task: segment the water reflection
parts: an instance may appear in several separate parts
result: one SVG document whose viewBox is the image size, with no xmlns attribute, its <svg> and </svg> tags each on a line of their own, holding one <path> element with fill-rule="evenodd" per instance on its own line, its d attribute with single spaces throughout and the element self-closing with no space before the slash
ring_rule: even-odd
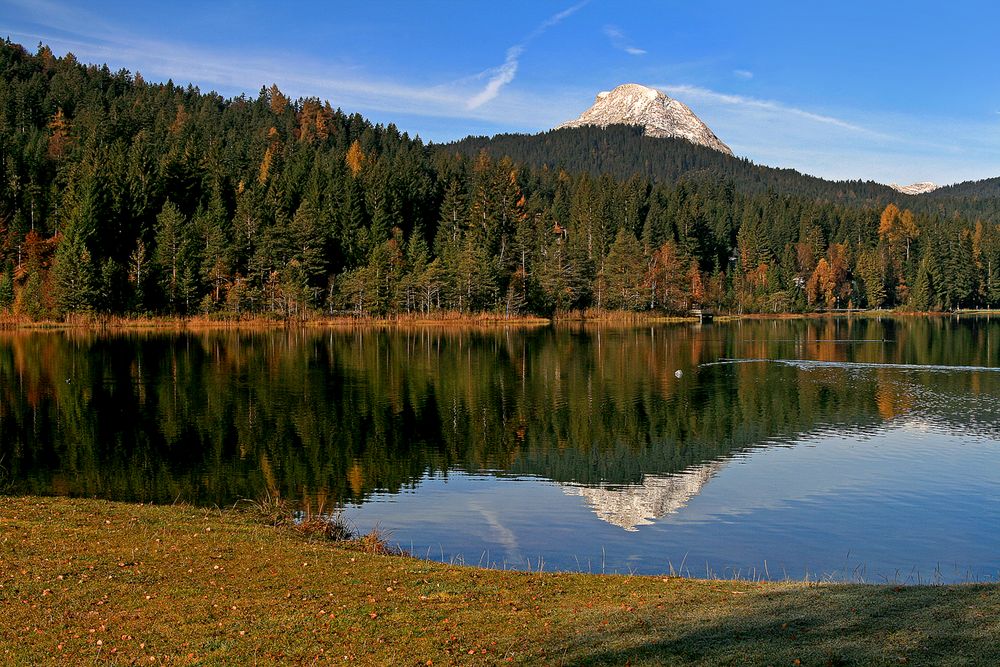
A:
<svg viewBox="0 0 1000 667">
<path fill-rule="evenodd" d="M 757 528 L 756 538 L 813 512 L 826 529 L 837 523 L 830 516 L 858 501 L 851 481 L 888 462 L 906 472 L 882 498 L 866 486 L 867 510 L 910 492 L 924 498 L 968 493 L 957 480 L 976 479 L 980 493 L 1000 495 L 984 471 L 998 463 L 1000 361 L 992 343 L 999 325 L 989 319 L 863 319 L 746 321 L 725 325 L 636 328 L 569 327 L 528 329 L 297 330 L 168 334 L 0 333 L 0 484 L 10 492 L 99 496 L 113 499 L 226 505 L 268 493 L 324 505 L 351 504 L 359 521 L 391 522 L 426 541 L 448 527 L 463 540 L 447 548 L 453 554 L 482 546 L 514 561 L 524 557 L 524 545 L 555 545 L 555 559 L 578 558 L 597 538 L 629 547 L 623 561 L 663 549 L 665 528 L 697 545 L 705 540 L 681 529 L 711 505 L 712 535 L 736 516 L 724 506 L 736 497 L 755 516 L 779 512 Z M 937 478 L 916 476 L 920 456 L 938 459 Z M 994 520 L 992 501 L 979 496 L 978 521 Z M 919 518 L 940 509 L 908 498 L 906 504 Z M 539 503 L 521 517 L 515 510 L 526 496 Z M 797 496 L 791 491 L 806 478 L 815 491 Z M 805 455 L 813 448 L 831 456 L 819 463 Z M 731 484 L 734 479 L 755 490 L 751 498 Z M 412 516 L 417 506 L 430 517 Z"/>
</svg>

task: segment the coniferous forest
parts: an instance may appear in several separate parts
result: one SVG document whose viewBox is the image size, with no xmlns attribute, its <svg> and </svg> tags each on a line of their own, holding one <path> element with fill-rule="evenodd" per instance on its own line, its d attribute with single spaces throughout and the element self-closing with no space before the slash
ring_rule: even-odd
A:
<svg viewBox="0 0 1000 667">
<path fill-rule="evenodd" d="M 874 183 L 825 181 L 788 170 L 764 167 L 677 140 L 645 138 L 636 128 L 583 128 L 431 145 L 313 98 L 291 100 L 275 86 L 232 99 L 171 83 L 148 83 L 138 74 L 80 63 L 40 45 L 34 54 L 7 40 L 0 48 L 0 313 L 31 319 L 60 319 L 72 314 L 312 317 L 323 315 L 430 315 L 446 311 L 514 316 L 594 309 L 682 313 L 695 306 L 735 312 L 782 312 L 851 307 L 934 310 L 1000 305 L 1000 212 L 997 179 L 957 185 L 914 198 Z"/>
</svg>

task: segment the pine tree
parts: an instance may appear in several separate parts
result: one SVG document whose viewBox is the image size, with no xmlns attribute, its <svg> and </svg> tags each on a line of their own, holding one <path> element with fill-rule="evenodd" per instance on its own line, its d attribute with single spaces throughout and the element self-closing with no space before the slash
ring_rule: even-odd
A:
<svg viewBox="0 0 1000 667">
<path fill-rule="evenodd" d="M 885 272 L 883 268 L 877 251 L 870 249 L 859 252 L 856 268 L 856 272 L 860 281 L 865 302 L 869 308 L 881 308 L 885 301 L 887 294 L 885 283 Z"/>
<path fill-rule="evenodd" d="M 12 268 L 0 273 L 0 312 L 10 312 L 14 303 L 14 285 L 13 283 Z"/>
<path fill-rule="evenodd" d="M 149 279 L 151 272 L 151 261 L 146 246 L 140 237 L 135 248 L 129 257 L 127 272 L 128 281 L 132 289 L 132 308 L 140 312 L 146 312 L 152 305 L 148 302 Z"/>
<path fill-rule="evenodd" d="M 91 257 L 80 235 L 72 233 L 63 237 L 58 246 L 52 268 L 52 278 L 54 282 L 56 304 L 60 315 L 75 313 L 88 312 L 93 309 L 96 294 L 94 270 Z"/>
<path fill-rule="evenodd" d="M 220 194 L 217 189 L 213 194 L 208 207 L 196 220 L 196 226 L 202 240 L 201 278 L 208 287 L 211 305 L 215 307 L 221 304 L 223 287 L 228 281 L 232 263 L 232 242 L 227 233 L 228 216 Z"/>
<path fill-rule="evenodd" d="M 307 199 L 302 202 L 292 220 L 289 231 L 291 238 L 291 251 L 292 259 L 299 262 L 308 284 L 319 285 L 321 276 L 325 273 L 326 261 L 324 250 L 326 244 L 318 212 L 311 202 Z"/>
<path fill-rule="evenodd" d="M 910 294 L 908 305 L 912 310 L 919 311 L 927 311 L 935 307 L 936 303 L 935 291 L 932 278 L 929 257 L 925 255 L 920 262 L 915 282 Z"/>
<path fill-rule="evenodd" d="M 185 301 L 189 301 L 191 295 L 187 288 L 190 282 L 190 268 L 186 264 L 189 247 L 189 238 L 187 221 L 176 205 L 168 200 L 156 219 L 156 247 L 154 259 L 160 274 L 159 283 L 166 298 L 168 307 L 174 312 L 181 312 Z"/>
<path fill-rule="evenodd" d="M 644 272 L 642 250 L 636 238 L 630 230 L 621 227 L 604 263 L 604 271 L 599 277 L 606 295 L 604 307 L 614 309 L 638 310 L 646 305 L 642 287 Z"/>
<path fill-rule="evenodd" d="M 586 294 L 585 279 L 580 270 L 580 262 L 587 259 L 583 252 L 575 255 L 574 248 L 566 243 L 562 237 L 555 237 L 545 248 L 544 252 L 536 268 L 538 282 L 546 310 L 551 311 L 563 312 L 582 307 Z"/>
</svg>

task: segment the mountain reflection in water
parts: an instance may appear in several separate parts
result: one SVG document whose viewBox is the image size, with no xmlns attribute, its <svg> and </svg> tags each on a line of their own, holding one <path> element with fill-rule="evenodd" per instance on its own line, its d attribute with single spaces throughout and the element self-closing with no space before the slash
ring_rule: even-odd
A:
<svg viewBox="0 0 1000 667">
<path fill-rule="evenodd" d="M 511 528 L 506 507 L 456 495 L 459 478 L 486 479 L 526 495 L 530 487 L 577 519 L 566 539 L 581 541 L 596 522 L 622 534 L 634 535 L 688 520 L 702 510 L 695 501 L 708 488 L 746 473 L 730 466 L 754 461 L 773 448 L 817 447 L 814 441 L 853 442 L 850 457 L 921 423 L 925 432 L 985 444 L 976 466 L 991 465 L 997 438 L 1000 358 L 992 341 L 1000 327 L 989 319 L 841 318 L 621 328 L 579 326 L 471 330 L 446 328 L 240 331 L 169 333 L 0 332 L 0 489 L 15 493 L 82 495 L 132 501 L 185 502 L 224 506 L 268 493 L 327 508 L 345 504 L 355 509 L 359 523 L 407 516 L 409 507 L 452 519 L 459 501 L 478 522 L 511 545 L 544 526 Z M 949 465 L 962 465 L 961 450 L 949 450 Z M 913 491 L 933 496 L 953 489 L 932 488 Z M 760 493 L 783 497 L 781 488 L 769 488 Z M 438 505 L 419 505 L 438 492 Z M 562 500 L 538 489 L 556 488 Z"/>
</svg>

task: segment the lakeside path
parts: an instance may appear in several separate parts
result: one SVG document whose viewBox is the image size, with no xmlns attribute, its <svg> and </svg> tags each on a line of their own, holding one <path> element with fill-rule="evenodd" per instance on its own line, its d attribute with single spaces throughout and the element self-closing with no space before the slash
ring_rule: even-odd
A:
<svg viewBox="0 0 1000 667">
<path fill-rule="evenodd" d="M 0 663 L 7 665 L 124 664 L 216 665 L 333 662 L 375 665 L 478 664 L 865 665 L 1000 665 L 1000 585 L 975 585 L 916 587 L 700 580 L 636 576 L 506 572 L 440 564 L 407 557 L 367 554 L 262 523 L 249 512 L 174 506 L 134 505 L 95 500 L 0 496 Z"/>
</svg>

